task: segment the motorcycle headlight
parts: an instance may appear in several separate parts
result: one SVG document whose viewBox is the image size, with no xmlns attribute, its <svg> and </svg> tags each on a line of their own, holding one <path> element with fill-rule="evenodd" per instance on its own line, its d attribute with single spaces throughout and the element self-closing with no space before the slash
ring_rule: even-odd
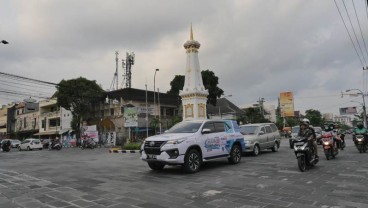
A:
<svg viewBox="0 0 368 208">
<path fill-rule="evenodd" d="M 324 142 L 323 141 L 324 145 L 329 145 L 329 142 Z"/>
<path fill-rule="evenodd" d="M 362 141 L 363 139 L 362 138 L 358 138 L 357 141 Z"/>
<path fill-rule="evenodd" d="M 184 137 L 183 139 L 171 140 L 167 141 L 166 144 L 179 144 L 186 140 Z"/>
</svg>

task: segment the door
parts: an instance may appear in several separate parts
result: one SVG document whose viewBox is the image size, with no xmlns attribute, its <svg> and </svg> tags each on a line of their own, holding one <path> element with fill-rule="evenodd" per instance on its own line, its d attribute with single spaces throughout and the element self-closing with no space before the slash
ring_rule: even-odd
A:
<svg viewBox="0 0 368 208">
<path fill-rule="evenodd" d="M 275 137 L 272 131 L 272 128 L 269 126 L 265 126 L 266 132 L 267 143 L 267 147 L 265 148 L 268 148 L 273 147 L 275 139 Z"/>
<path fill-rule="evenodd" d="M 259 142 L 260 146 L 261 149 L 265 149 L 267 144 L 267 136 L 266 129 L 263 125 L 260 129 L 260 131 L 258 133 Z"/>
</svg>

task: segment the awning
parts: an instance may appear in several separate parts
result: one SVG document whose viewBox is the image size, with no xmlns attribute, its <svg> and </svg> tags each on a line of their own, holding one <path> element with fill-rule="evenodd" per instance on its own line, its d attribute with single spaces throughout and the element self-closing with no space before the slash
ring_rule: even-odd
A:
<svg viewBox="0 0 368 208">
<path fill-rule="evenodd" d="M 33 135 L 37 136 L 50 135 L 55 135 L 59 133 L 56 131 L 46 131 L 44 132 L 40 132 Z"/>
<path fill-rule="evenodd" d="M 67 132 L 71 130 L 69 129 L 65 129 L 61 130 L 57 133 L 60 135 L 67 133 Z"/>
</svg>

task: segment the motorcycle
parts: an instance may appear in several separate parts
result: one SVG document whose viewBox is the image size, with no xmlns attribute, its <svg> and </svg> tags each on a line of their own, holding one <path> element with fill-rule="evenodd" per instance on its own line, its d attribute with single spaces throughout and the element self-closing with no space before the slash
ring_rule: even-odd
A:
<svg viewBox="0 0 368 208">
<path fill-rule="evenodd" d="M 11 142 L 8 140 L 3 140 L 1 143 L 1 148 L 3 152 L 9 152 L 11 149 Z"/>
<path fill-rule="evenodd" d="M 364 152 L 364 154 L 367 150 L 367 144 L 365 136 L 361 134 L 357 134 L 356 136 L 355 134 L 355 144 L 359 152 L 362 153 Z"/>
<path fill-rule="evenodd" d="M 303 137 L 296 137 L 294 140 L 294 151 L 298 162 L 298 166 L 301 172 L 303 172 L 308 168 L 310 168 L 314 166 L 318 163 L 318 158 L 315 158 L 313 152 L 313 148 L 309 143 L 307 138 Z"/>
<path fill-rule="evenodd" d="M 94 139 L 88 139 L 84 141 L 83 142 L 80 147 L 82 150 L 87 148 L 94 149 L 96 145 L 94 141 L 92 140 Z"/>
<path fill-rule="evenodd" d="M 322 143 L 324 152 L 327 160 L 329 160 L 331 158 L 335 158 L 338 153 L 338 149 L 334 143 L 333 135 L 330 133 L 326 133 L 322 135 Z"/>
<path fill-rule="evenodd" d="M 48 146 L 48 150 L 56 149 L 57 150 L 61 150 L 62 149 L 62 145 L 58 142 L 53 142 L 55 143 L 51 142 L 50 142 Z"/>
</svg>

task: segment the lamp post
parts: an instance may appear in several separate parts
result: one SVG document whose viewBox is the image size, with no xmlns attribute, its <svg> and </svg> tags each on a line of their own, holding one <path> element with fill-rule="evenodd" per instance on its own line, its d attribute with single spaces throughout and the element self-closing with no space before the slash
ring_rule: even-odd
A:
<svg viewBox="0 0 368 208">
<path fill-rule="evenodd" d="M 10 43 L 5 40 L 1 40 L 1 43 L 5 44 L 9 44 Z"/>
<path fill-rule="evenodd" d="M 366 115 L 367 115 L 366 113 L 365 100 L 364 96 L 365 98 L 363 91 L 362 91 L 358 89 L 350 89 L 346 90 L 346 92 L 353 91 L 353 90 L 358 91 L 361 93 L 363 100 L 363 118 L 364 126 L 366 129 L 367 125 L 367 120 Z"/>
<path fill-rule="evenodd" d="M 219 109 L 219 115 L 222 120 L 222 118 L 221 107 L 219 106 L 218 105 Z M 230 95 L 226 95 L 222 97 L 219 98 L 221 98 L 232 97 L 231 93 Z"/>
<path fill-rule="evenodd" d="M 158 69 L 159 68 L 155 69 L 154 78 L 154 103 L 155 115 L 155 119 L 157 115 L 156 105 L 156 101 L 155 96 L 156 96 L 155 93 L 156 92 L 155 83 L 156 72 L 160 70 Z"/>
</svg>

